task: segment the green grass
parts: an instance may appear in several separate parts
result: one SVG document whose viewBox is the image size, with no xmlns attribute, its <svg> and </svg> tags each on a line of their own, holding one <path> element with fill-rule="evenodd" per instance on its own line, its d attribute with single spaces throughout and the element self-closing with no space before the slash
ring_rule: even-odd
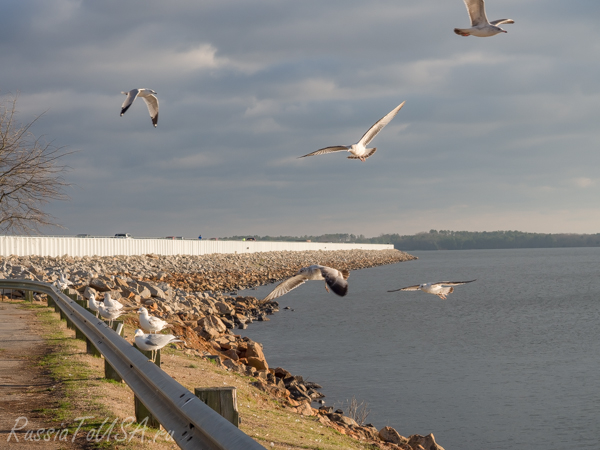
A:
<svg viewBox="0 0 600 450">
<path fill-rule="evenodd" d="M 85 351 L 81 341 L 74 339 L 72 330 L 65 330 L 60 325 L 60 317 L 54 310 L 42 305 L 25 302 L 13 302 L 20 303 L 23 309 L 34 309 L 41 326 L 39 332 L 52 351 L 32 362 L 43 370 L 57 385 L 42 389 L 48 391 L 59 390 L 58 396 L 61 400 L 56 403 L 54 407 L 36 409 L 35 411 L 44 417 L 48 423 L 62 430 L 68 429 L 69 442 L 76 431 L 79 439 L 90 449 L 105 449 L 134 450 L 144 447 L 136 437 L 129 442 L 102 441 L 88 440 L 86 436 L 94 430 L 99 430 L 102 435 L 113 421 L 117 420 L 112 436 L 122 434 L 121 427 L 122 419 L 115 416 L 102 402 L 102 396 L 89 395 L 90 388 L 106 383 L 118 388 L 130 389 L 123 383 L 103 378 L 104 374 L 72 357 Z M 157 430 L 146 428 L 146 439 L 155 434 Z M 75 418 L 93 416 L 93 418 L 87 419 L 81 424 Z M 129 428 L 130 432 L 138 426 L 133 423 Z"/>
</svg>

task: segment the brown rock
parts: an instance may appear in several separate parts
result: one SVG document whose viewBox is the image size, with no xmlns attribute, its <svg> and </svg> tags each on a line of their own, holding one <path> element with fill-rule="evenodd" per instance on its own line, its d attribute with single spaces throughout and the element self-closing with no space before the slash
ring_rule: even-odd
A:
<svg viewBox="0 0 600 450">
<path fill-rule="evenodd" d="M 402 445 L 407 443 L 410 441 L 405 437 L 401 436 L 394 428 L 387 426 L 379 430 L 379 436 L 383 441 L 393 443 L 398 445 Z"/>
<path fill-rule="evenodd" d="M 255 368 L 260 371 L 264 370 L 268 371 L 268 365 L 265 359 L 259 359 L 261 358 L 251 356 L 251 357 L 246 358 L 248 362 L 246 364 Z"/>
<path fill-rule="evenodd" d="M 433 434 L 431 432 L 428 436 L 416 435 L 411 435 L 408 440 L 408 446 L 415 450 L 419 449 L 419 446 L 425 450 L 444 450 L 443 447 L 439 446 L 436 442 Z"/>
<path fill-rule="evenodd" d="M 254 342 L 249 342 L 247 346 L 247 350 L 245 352 L 245 356 L 248 357 L 255 357 L 259 359 L 265 360 L 266 359 L 263 352 L 262 345 L 258 343 Z"/>
<path fill-rule="evenodd" d="M 222 354 L 228 357 L 234 361 L 238 361 L 239 359 L 239 358 L 235 350 L 231 349 L 230 349 L 223 351 Z"/>
<path fill-rule="evenodd" d="M 296 408 L 296 412 L 302 415 L 307 416 L 311 416 L 316 415 L 316 413 L 311 406 L 309 402 L 303 402 Z"/>
</svg>

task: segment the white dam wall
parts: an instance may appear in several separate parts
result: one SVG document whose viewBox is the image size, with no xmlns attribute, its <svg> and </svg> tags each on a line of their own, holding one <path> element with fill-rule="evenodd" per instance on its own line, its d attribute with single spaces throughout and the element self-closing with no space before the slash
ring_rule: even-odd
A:
<svg viewBox="0 0 600 450">
<path fill-rule="evenodd" d="M 217 253 L 249 253 L 279 251 L 337 250 L 350 250 L 354 249 L 373 250 L 393 249 L 393 245 L 389 244 L 329 243 L 260 241 L 230 241 L 208 240 L 145 238 L 88 237 L 38 236 L 0 236 L 0 256 L 28 256 L 32 255 L 57 257 L 65 255 L 76 256 L 103 256 L 155 254 L 160 255 L 201 255 Z"/>
</svg>

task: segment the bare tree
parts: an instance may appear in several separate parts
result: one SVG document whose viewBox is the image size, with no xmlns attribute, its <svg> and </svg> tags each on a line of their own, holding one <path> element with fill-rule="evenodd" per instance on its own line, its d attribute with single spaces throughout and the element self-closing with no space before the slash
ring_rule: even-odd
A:
<svg viewBox="0 0 600 450">
<path fill-rule="evenodd" d="M 55 223 L 55 218 L 41 210 L 42 206 L 53 200 L 65 200 L 69 197 L 62 191 L 70 184 L 65 181 L 64 175 L 68 167 L 61 162 L 63 157 L 71 153 L 35 137 L 30 130 L 41 116 L 41 114 L 26 124 L 17 123 L 17 95 L 11 99 L 0 99 L 0 232 L 22 232 L 26 233 L 39 232 L 39 226 L 61 226 Z"/>
<path fill-rule="evenodd" d="M 346 415 L 351 418 L 355 420 L 358 424 L 362 426 L 365 422 L 371 411 L 368 407 L 368 403 L 364 401 L 358 402 L 354 395 L 352 398 L 346 401 Z"/>
</svg>

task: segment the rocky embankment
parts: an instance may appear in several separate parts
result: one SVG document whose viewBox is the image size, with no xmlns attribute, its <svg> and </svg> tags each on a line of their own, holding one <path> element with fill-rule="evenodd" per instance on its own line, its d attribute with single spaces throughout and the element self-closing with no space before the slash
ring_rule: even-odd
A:
<svg viewBox="0 0 600 450">
<path fill-rule="evenodd" d="M 301 414 L 316 416 L 320 422 L 358 439 L 365 440 L 381 448 L 413 450 L 444 450 L 435 443 L 433 435 L 402 437 L 391 426 L 378 430 L 371 425 L 359 424 L 340 410 L 334 411 L 332 407 L 313 408 L 310 404 L 325 396 L 318 391 L 321 387 L 281 368 L 270 368 L 260 344 L 235 333 L 235 329 L 245 329 L 251 322 L 269 320 L 268 316 L 278 311 L 278 303 L 274 301 L 264 303 L 253 297 L 239 297 L 235 291 L 279 281 L 296 273 L 301 267 L 316 264 L 351 270 L 388 264 L 415 259 L 412 255 L 394 250 L 373 251 L 352 250 L 338 251 L 273 252 L 236 255 L 232 254 L 218 254 L 198 256 L 159 256 L 155 255 L 98 257 L 8 257 L 0 260 L 0 278 L 23 278 L 55 283 L 63 273 L 72 282 L 71 291 L 87 299 L 92 292 L 101 298 L 103 293 L 110 293 L 111 297 L 134 309 L 144 305 L 151 313 L 172 323 L 174 334 L 183 336 L 186 342 L 185 353 L 211 359 L 225 368 L 253 377 L 254 386 L 280 399 L 290 408 Z M 134 326 L 138 326 L 136 318 L 128 317 Z"/>
</svg>

